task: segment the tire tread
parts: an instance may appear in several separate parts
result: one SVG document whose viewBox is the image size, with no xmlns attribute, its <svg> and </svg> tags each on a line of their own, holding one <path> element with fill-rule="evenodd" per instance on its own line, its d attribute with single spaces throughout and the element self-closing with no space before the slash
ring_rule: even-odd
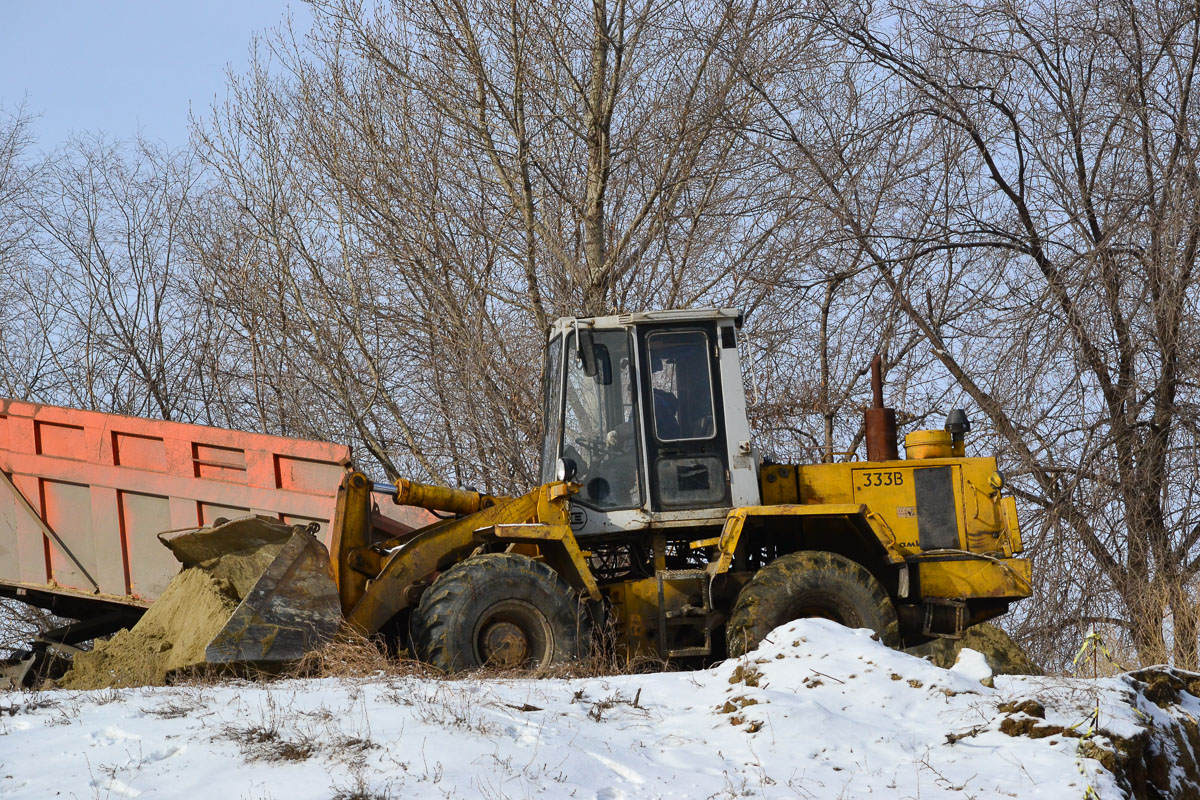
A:
<svg viewBox="0 0 1200 800">
<path fill-rule="evenodd" d="M 794 593 L 805 588 L 805 583 L 820 580 L 821 574 L 835 577 L 841 574 L 867 593 L 860 610 L 875 621 L 873 626 L 885 644 L 894 647 L 900 644 L 899 629 L 896 612 L 889 596 L 872 574 L 860 564 L 844 556 L 827 551 L 805 550 L 784 555 L 759 570 L 738 594 L 727 625 L 729 656 L 740 656 L 755 648 L 769 632 L 789 619 L 777 619 Z"/>
<path fill-rule="evenodd" d="M 442 573 L 424 593 L 412 616 L 411 633 L 417 658 L 443 672 L 452 673 L 477 665 L 469 663 L 473 654 L 465 656 L 452 645 L 459 609 L 465 598 L 474 597 L 478 586 L 485 584 L 488 578 L 509 578 L 539 584 L 551 593 L 576 600 L 577 594 L 558 573 L 545 563 L 517 553 L 492 553 L 473 556 L 463 560 Z M 581 629 L 579 639 L 582 645 L 588 638 Z M 580 614 L 580 623 L 585 626 L 586 615 Z M 571 657 L 577 657 L 579 653 L 567 653 Z"/>
</svg>

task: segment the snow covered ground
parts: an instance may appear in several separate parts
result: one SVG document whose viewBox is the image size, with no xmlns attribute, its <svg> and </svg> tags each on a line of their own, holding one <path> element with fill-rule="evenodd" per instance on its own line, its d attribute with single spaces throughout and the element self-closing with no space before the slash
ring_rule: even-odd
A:
<svg viewBox="0 0 1200 800">
<path fill-rule="evenodd" d="M 30 798 L 411 798 L 861 798 L 1084 798 L 1090 789 L 1102 798 L 1125 797 L 1115 777 L 1081 751 L 1080 742 L 1104 748 L 1109 736 L 1134 738 L 1157 723 L 1165 730 L 1181 715 L 1200 715 L 1200 701 L 1186 694 L 1168 712 L 1135 691 L 1128 677 L 1095 681 L 997 676 L 994 689 L 980 684 L 987 667 L 971 654 L 950 671 L 881 646 L 865 631 L 853 631 L 817 619 L 782 626 L 748 658 L 727 661 L 706 671 L 569 680 L 446 681 L 390 676 L 77 692 L 0 693 L 0 796 Z M 1085 741 L 1063 732 L 1031 739 L 1028 729 L 1087 728 L 1098 703 L 1103 734 Z M 1034 705 L 1012 706 L 1033 699 L 1045 708 L 1043 723 Z"/>
</svg>

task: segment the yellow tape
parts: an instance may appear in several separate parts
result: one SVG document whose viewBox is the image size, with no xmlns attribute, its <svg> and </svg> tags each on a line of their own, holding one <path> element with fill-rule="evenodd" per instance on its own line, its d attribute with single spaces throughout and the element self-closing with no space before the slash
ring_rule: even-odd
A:
<svg viewBox="0 0 1200 800">
<path fill-rule="evenodd" d="M 1108 649 L 1099 633 L 1090 628 L 1088 633 L 1084 638 L 1082 645 L 1072 662 L 1073 667 L 1077 666 L 1079 661 L 1089 650 L 1093 648 L 1100 654 L 1104 656 L 1105 660 L 1123 671 L 1127 671 L 1126 667 L 1115 659 Z"/>
</svg>

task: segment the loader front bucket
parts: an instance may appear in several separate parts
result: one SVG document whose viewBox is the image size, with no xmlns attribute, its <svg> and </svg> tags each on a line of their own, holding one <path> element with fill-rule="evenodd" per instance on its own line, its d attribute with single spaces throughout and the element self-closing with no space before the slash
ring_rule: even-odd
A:
<svg viewBox="0 0 1200 800">
<path fill-rule="evenodd" d="M 269 669 L 272 664 L 296 660 L 334 635 L 342 619 L 328 552 L 309 529 L 262 517 L 246 517 L 201 528 L 159 534 L 184 567 L 133 627 L 74 655 L 72 668 L 59 683 L 67 689 L 99 689 L 116 686 L 159 685 L 173 681 L 174 676 L 205 666 L 252 666 Z"/>
<path fill-rule="evenodd" d="M 343 618 L 328 552 L 311 530 L 260 517 L 244 517 L 210 527 L 160 534 L 160 541 L 173 551 L 185 570 L 203 570 L 237 601 L 236 608 L 204 648 L 204 660 L 211 664 L 262 663 L 296 660 L 334 636 Z"/>
</svg>

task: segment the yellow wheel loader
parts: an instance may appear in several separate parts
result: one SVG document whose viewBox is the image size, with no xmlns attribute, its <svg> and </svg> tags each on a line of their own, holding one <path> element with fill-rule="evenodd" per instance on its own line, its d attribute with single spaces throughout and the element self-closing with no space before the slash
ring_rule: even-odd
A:
<svg viewBox="0 0 1200 800">
<path fill-rule="evenodd" d="M 597 623 L 609 623 L 624 651 L 697 662 L 751 651 L 775 626 L 799 617 L 821 617 L 872 630 L 894 647 L 961 635 L 966 627 L 1004 613 L 1011 602 L 1030 595 L 1030 563 L 1023 557 L 1016 508 L 993 459 L 965 456 L 966 415 L 952 410 L 945 429 L 907 435 L 905 459 L 898 456 L 894 412 L 883 407 L 878 358 L 873 365 L 874 406 L 866 412 L 866 460 L 801 465 L 772 463 L 761 457 L 750 435 L 738 352 L 740 311 L 709 308 L 559 319 L 547 334 L 540 486 L 519 497 L 500 497 L 407 481 L 382 486 L 351 470 L 340 484 L 329 552 L 306 530 L 275 525 L 276 556 L 238 596 L 238 607 L 205 650 L 205 660 L 218 664 L 294 659 L 345 625 L 365 635 L 386 633 L 437 668 L 453 672 L 487 665 L 536 668 L 586 655 Z M 216 569 L 229 555 L 246 520 L 162 536 L 186 568 Z M 371 497 L 382 490 L 401 503 L 435 511 L 442 519 L 414 531 L 381 525 Z"/>
</svg>

